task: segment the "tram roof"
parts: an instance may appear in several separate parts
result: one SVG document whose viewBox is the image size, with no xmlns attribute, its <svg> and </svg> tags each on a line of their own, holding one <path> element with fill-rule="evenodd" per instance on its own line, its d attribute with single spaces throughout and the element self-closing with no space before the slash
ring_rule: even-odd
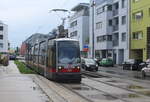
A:
<svg viewBox="0 0 150 102">
<path fill-rule="evenodd" d="M 77 39 L 65 38 L 57 38 L 59 39 L 55 39 L 55 41 L 79 41 Z"/>
</svg>

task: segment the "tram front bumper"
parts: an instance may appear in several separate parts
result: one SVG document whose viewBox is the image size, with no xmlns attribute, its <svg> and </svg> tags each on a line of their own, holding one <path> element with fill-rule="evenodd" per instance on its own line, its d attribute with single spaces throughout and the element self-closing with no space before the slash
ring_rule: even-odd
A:
<svg viewBox="0 0 150 102">
<path fill-rule="evenodd" d="M 55 75 L 55 79 L 60 80 L 80 80 L 81 82 L 81 73 L 55 73 L 54 77 Z"/>
</svg>

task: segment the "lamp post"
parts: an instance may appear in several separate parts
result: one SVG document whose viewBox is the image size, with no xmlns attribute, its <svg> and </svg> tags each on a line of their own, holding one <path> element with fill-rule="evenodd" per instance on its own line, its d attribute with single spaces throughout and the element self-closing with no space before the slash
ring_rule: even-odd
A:
<svg viewBox="0 0 150 102">
<path fill-rule="evenodd" d="M 95 57 L 95 46 L 94 42 L 95 38 L 94 33 L 94 16 L 95 12 L 94 14 L 95 10 L 94 11 L 95 7 L 94 9 L 95 5 L 95 0 L 92 0 L 92 6 L 91 4 L 92 10 L 92 56 L 93 60 Z"/>
</svg>

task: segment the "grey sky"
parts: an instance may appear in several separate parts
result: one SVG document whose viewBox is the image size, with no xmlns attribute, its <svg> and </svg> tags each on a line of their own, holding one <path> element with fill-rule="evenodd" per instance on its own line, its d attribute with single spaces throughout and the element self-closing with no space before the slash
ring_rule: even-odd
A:
<svg viewBox="0 0 150 102">
<path fill-rule="evenodd" d="M 89 0 L 0 0 L 0 20 L 1 20 L 9 26 L 9 40 L 11 44 L 11 48 L 12 47 L 20 46 L 22 42 L 23 41 L 32 34 L 37 32 L 42 33 L 48 33 L 52 29 L 56 27 L 61 23 L 59 15 L 60 16 L 65 16 L 64 12 L 58 15 L 55 13 L 49 13 L 49 10 L 55 8 L 61 8 L 70 9 L 77 4 L 81 2 L 89 2 Z"/>
</svg>

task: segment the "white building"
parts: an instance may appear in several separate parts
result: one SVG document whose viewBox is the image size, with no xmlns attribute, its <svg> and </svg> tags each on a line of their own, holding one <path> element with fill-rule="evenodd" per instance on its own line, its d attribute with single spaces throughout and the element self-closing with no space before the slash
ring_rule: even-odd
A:
<svg viewBox="0 0 150 102">
<path fill-rule="evenodd" d="M 8 26 L 1 21 L 0 22 L 0 52 L 8 52 Z"/>
<path fill-rule="evenodd" d="M 94 57 L 105 58 L 111 57 L 114 61 L 114 63 L 118 64 L 122 64 L 123 62 L 129 58 L 129 39 L 128 35 L 129 31 L 129 14 L 128 16 L 129 6 L 128 8 L 129 1 L 127 0 L 95 0 L 94 11 L 94 20 L 92 15 L 93 13 L 93 9 L 91 6 L 90 11 L 91 11 L 90 14 L 90 43 L 91 47 L 93 44 L 92 39 L 93 41 L 92 28 L 92 24 L 94 21 Z M 90 52 L 91 58 L 92 56 L 92 46 L 91 48 Z M 92 0 L 91 3 L 92 5 Z"/>
<path fill-rule="evenodd" d="M 75 39 L 79 40 L 80 46 L 81 55 L 86 56 L 87 58 L 88 54 L 88 52 L 87 50 L 86 52 L 84 48 L 86 47 L 87 49 L 89 42 L 89 4 L 87 3 L 81 3 L 79 4 L 72 9 L 71 11 L 75 12 L 74 13 L 69 19 L 69 23 L 68 34 L 69 37 Z"/>
</svg>

